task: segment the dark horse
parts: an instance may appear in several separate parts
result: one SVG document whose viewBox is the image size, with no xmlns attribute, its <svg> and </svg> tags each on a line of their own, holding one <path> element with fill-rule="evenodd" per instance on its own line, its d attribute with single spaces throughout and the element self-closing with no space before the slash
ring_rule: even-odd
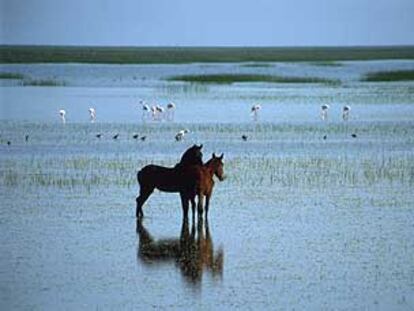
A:
<svg viewBox="0 0 414 311">
<path fill-rule="evenodd" d="M 138 247 L 137 252 L 137 259 L 144 264 L 150 264 L 152 267 L 158 263 L 174 262 L 188 282 L 194 285 L 199 285 L 204 271 L 210 271 L 213 277 L 222 277 L 224 254 L 223 248 L 214 249 L 207 218 L 203 227 L 203 219 L 199 220 L 196 229 L 194 220 L 190 229 L 188 219 L 183 218 L 180 236 L 172 238 L 159 240 L 154 239 L 144 226 L 141 219 L 137 220 Z"/>
<path fill-rule="evenodd" d="M 185 174 L 186 182 L 184 194 L 184 204 L 183 208 L 188 210 L 189 200 L 192 205 L 193 219 L 195 214 L 195 196 L 198 200 L 197 208 L 199 217 L 202 216 L 204 200 L 205 197 L 205 216 L 207 220 L 209 204 L 214 185 L 214 181 L 213 176 L 215 175 L 220 181 L 224 181 L 223 158 L 224 154 L 217 156 L 213 152 L 212 158 L 203 165 L 193 165 L 185 168 Z"/>
<path fill-rule="evenodd" d="M 136 217 L 139 218 L 143 217 L 142 206 L 152 193 L 156 189 L 167 192 L 180 192 L 183 207 L 184 217 L 187 217 L 188 211 L 188 204 L 184 205 L 184 189 L 188 189 L 185 185 L 189 182 L 185 175 L 185 169 L 190 166 L 202 166 L 202 154 L 201 150 L 203 145 L 198 146 L 193 144 L 183 155 L 180 161 L 176 166 L 171 168 L 155 165 L 148 165 L 141 169 L 137 174 L 137 179 L 140 186 L 140 192 L 136 199 Z"/>
</svg>

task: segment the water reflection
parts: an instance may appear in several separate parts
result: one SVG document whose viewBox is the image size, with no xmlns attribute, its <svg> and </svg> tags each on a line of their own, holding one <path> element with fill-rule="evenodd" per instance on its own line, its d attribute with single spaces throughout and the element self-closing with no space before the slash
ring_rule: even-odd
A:
<svg viewBox="0 0 414 311">
<path fill-rule="evenodd" d="M 221 279 L 223 271 L 223 263 L 224 253 L 222 247 L 215 251 L 213 244 L 207 219 L 205 223 L 201 217 L 197 223 L 197 231 L 195 221 L 192 221 L 191 229 L 190 231 L 188 219 L 183 219 L 181 230 L 179 237 L 159 240 L 154 239 L 142 223 L 142 220 L 137 220 L 137 225 L 136 230 L 139 238 L 138 245 L 138 252 L 137 257 L 139 262 L 152 265 L 172 261 L 179 268 L 181 273 L 188 282 L 192 284 L 200 284 L 203 276 L 203 271 L 208 271 L 213 277 Z"/>
</svg>

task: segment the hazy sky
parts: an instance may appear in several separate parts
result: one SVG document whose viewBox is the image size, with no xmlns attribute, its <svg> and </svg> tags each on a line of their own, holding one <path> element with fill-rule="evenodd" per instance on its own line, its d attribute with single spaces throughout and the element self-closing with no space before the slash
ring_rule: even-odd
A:
<svg viewBox="0 0 414 311">
<path fill-rule="evenodd" d="M 414 45 L 414 0 L 235 0 L 35 0 L 0 0 L 0 26 L 1 44 L 43 44 L 66 45 L 122 45 L 137 46 L 141 45 L 184 46 L 297 46 L 322 45 Z"/>
</svg>

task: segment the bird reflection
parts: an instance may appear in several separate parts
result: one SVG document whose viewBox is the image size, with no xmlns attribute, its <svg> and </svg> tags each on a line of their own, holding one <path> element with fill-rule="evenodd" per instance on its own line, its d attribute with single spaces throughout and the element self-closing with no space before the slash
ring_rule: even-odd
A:
<svg viewBox="0 0 414 311">
<path fill-rule="evenodd" d="M 198 284 L 201 282 L 204 271 L 209 271 L 213 277 L 222 278 L 224 252 L 222 247 L 215 251 L 213 245 L 207 219 L 204 226 L 203 219 L 199 217 L 196 230 L 195 221 L 192 221 L 191 231 L 190 231 L 188 219 L 183 219 L 180 235 L 178 238 L 174 238 L 157 240 L 153 238 L 143 224 L 142 219 L 137 221 L 137 225 L 136 230 L 139 238 L 138 245 L 138 252 L 137 254 L 138 260 L 144 264 L 152 264 L 163 263 L 171 261 L 180 269 L 181 273 L 189 283 Z"/>
</svg>

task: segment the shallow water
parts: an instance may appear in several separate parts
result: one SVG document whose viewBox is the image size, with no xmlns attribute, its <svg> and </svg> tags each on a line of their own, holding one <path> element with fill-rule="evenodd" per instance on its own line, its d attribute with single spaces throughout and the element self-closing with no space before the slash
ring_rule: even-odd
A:
<svg viewBox="0 0 414 311">
<path fill-rule="evenodd" d="M 414 194 L 414 128 L 413 83 L 359 83 L 358 78 L 361 73 L 374 69 L 414 67 L 412 61 L 352 62 L 330 68 L 301 64 L 275 64 L 273 69 L 244 67 L 240 70 L 284 70 L 288 73 L 341 77 L 343 86 L 243 84 L 220 86 L 198 86 L 164 82 L 158 78 L 182 72 L 238 70 L 237 64 L 122 66 L 56 65 L 2 65 L 1 70 L 19 72 L 41 77 L 57 76 L 71 85 L 64 87 L 1 86 L 0 209 L 1 246 L 0 257 L 0 305 L 1 309 L 76 309 L 210 309 L 409 310 L 414 307 Z M 208 223 L 183 224 L 179 195 L 155 192 L 144 207 L 145 217 L 141 227 L 135 221 L 136 170 L 147 164 L 175 165 L 184 150 L 193 143 L 203 143 L 205 161 L 214 153 L 224 152 L 226 181 L 216 182 Z M 163 103 L 172 98 L 177 104 L 175 121 L 142 122 L 138 101 L 142 99 Z M 136 74 L 136 86 L 125 82 L 110 88 L 111 71 L 122 76 Z M 249 110 L 252 102 L 262 103 L 258 122 L 253 122 Z M 319 104 L 330 102 L 328 122 L 319 119 Z M 344 102 L 352 106 L 350 121 L 342 122 L 340 113 Z M 98 109 L 97 123 L 89 124 L 87 110 L 91 104 Z M 174 134 L 185 126 L 191 131 L 181 143 L 174 140 Z M 68 112 L 67 124 L 61 124 L 56 111 L 63 106 Z M 145 141 L 133 140 L 134 132 L 147 136 Z M 139 80 L 143 72 L 152 79 Z M 247 142 L 240 139 L 243 134 L 249 135 Z M 111 138 L 119 132 L 117 141 Z"/>
</svg>

